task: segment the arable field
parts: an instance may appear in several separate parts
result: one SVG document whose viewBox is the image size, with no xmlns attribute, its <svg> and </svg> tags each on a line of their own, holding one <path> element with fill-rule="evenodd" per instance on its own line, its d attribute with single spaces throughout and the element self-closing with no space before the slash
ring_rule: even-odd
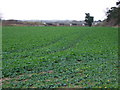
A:
<svg viewBox="0 0 120 90">
<path fill-rule="evenodd" d="M 2 53 L 3 51 L 2 63 L 3 85 L 2 83 L 3 88 L 118 88 L 118 32 L 117 28 L 107 27 L 17 27 L 13 26 L 15 27 L 3 27 L 2 34 Z"/>
</svg>

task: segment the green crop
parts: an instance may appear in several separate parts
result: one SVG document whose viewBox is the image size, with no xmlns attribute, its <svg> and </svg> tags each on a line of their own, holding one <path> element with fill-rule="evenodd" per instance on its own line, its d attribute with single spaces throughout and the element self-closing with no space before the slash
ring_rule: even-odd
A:
<svg viewBox="0 0 120 90">
<path fill-rule="evenodd" d="M 3 27 L 2 34 L 2 66 L 3 88 L 118 88 L 118 62 L 118 32 L 117 28 L 107 27 Z"/>
</svg>

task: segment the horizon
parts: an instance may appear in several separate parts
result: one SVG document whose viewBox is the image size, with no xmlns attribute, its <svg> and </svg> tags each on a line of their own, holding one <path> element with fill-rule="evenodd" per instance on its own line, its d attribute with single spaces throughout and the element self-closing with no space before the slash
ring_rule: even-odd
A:
<svg viewBox="0 0 120 90">
<path fill-rule="evenodd" d="M 9 19 L 1 18 L 1 20 L 16 20 L 20 21 L 18 20 L 23 21 L 83 21 L 85 20 L 81 20 L 69 19 L 47 19 L 49 20 L 45 19 Z M 97 20 L 93 20 L 95 21 L 99 21 L 101 19 Z M 102 21 L 105 19 L 101 20 Z"/>
</svg>

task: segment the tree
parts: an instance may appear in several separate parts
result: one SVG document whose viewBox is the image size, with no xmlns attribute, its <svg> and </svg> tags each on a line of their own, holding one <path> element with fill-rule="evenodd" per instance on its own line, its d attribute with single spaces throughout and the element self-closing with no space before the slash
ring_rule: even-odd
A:
<svg viewBox="0 0 120 90">
<path fill-rule="evenodd" d="M 86 22 L 85 25 L 87 25 L 91 27 L 94 19 L 94 17 L 90 16 L 90 13 L 84 13 L 86 14 L 85 21 Z"/>
<path fill-rule="evenodd" d="M 120 5 L 120 1 L 119 1 L 115 3 L 117 4 L 115 5 Z"/>
<path fill-rule="evenodd" d="M 106 21 L 107 21 L 109 25 L 120 25 L 120 1 L 119 1 L 117 2 L 116 3 L 117 7 L 111 7 L 106 13 L 107 17 Z"/>
</svg>

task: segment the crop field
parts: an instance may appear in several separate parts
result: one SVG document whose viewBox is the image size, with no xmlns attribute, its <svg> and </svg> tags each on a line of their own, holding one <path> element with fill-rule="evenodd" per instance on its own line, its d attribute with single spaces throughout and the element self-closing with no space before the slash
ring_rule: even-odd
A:
<svg viewBox="0 0 120 90">
<path fill-rule="evenodd" d="M 2 75 L 3 79 L 2 86 L 4 88 L 118 88 L 118 36 L 118 32 L 117 28 L 109 27 L 51 27 L 17 27 L 13 27 L 5 26 L 7 27 L 3 27 L 2 34 Z"/>
</svg>

